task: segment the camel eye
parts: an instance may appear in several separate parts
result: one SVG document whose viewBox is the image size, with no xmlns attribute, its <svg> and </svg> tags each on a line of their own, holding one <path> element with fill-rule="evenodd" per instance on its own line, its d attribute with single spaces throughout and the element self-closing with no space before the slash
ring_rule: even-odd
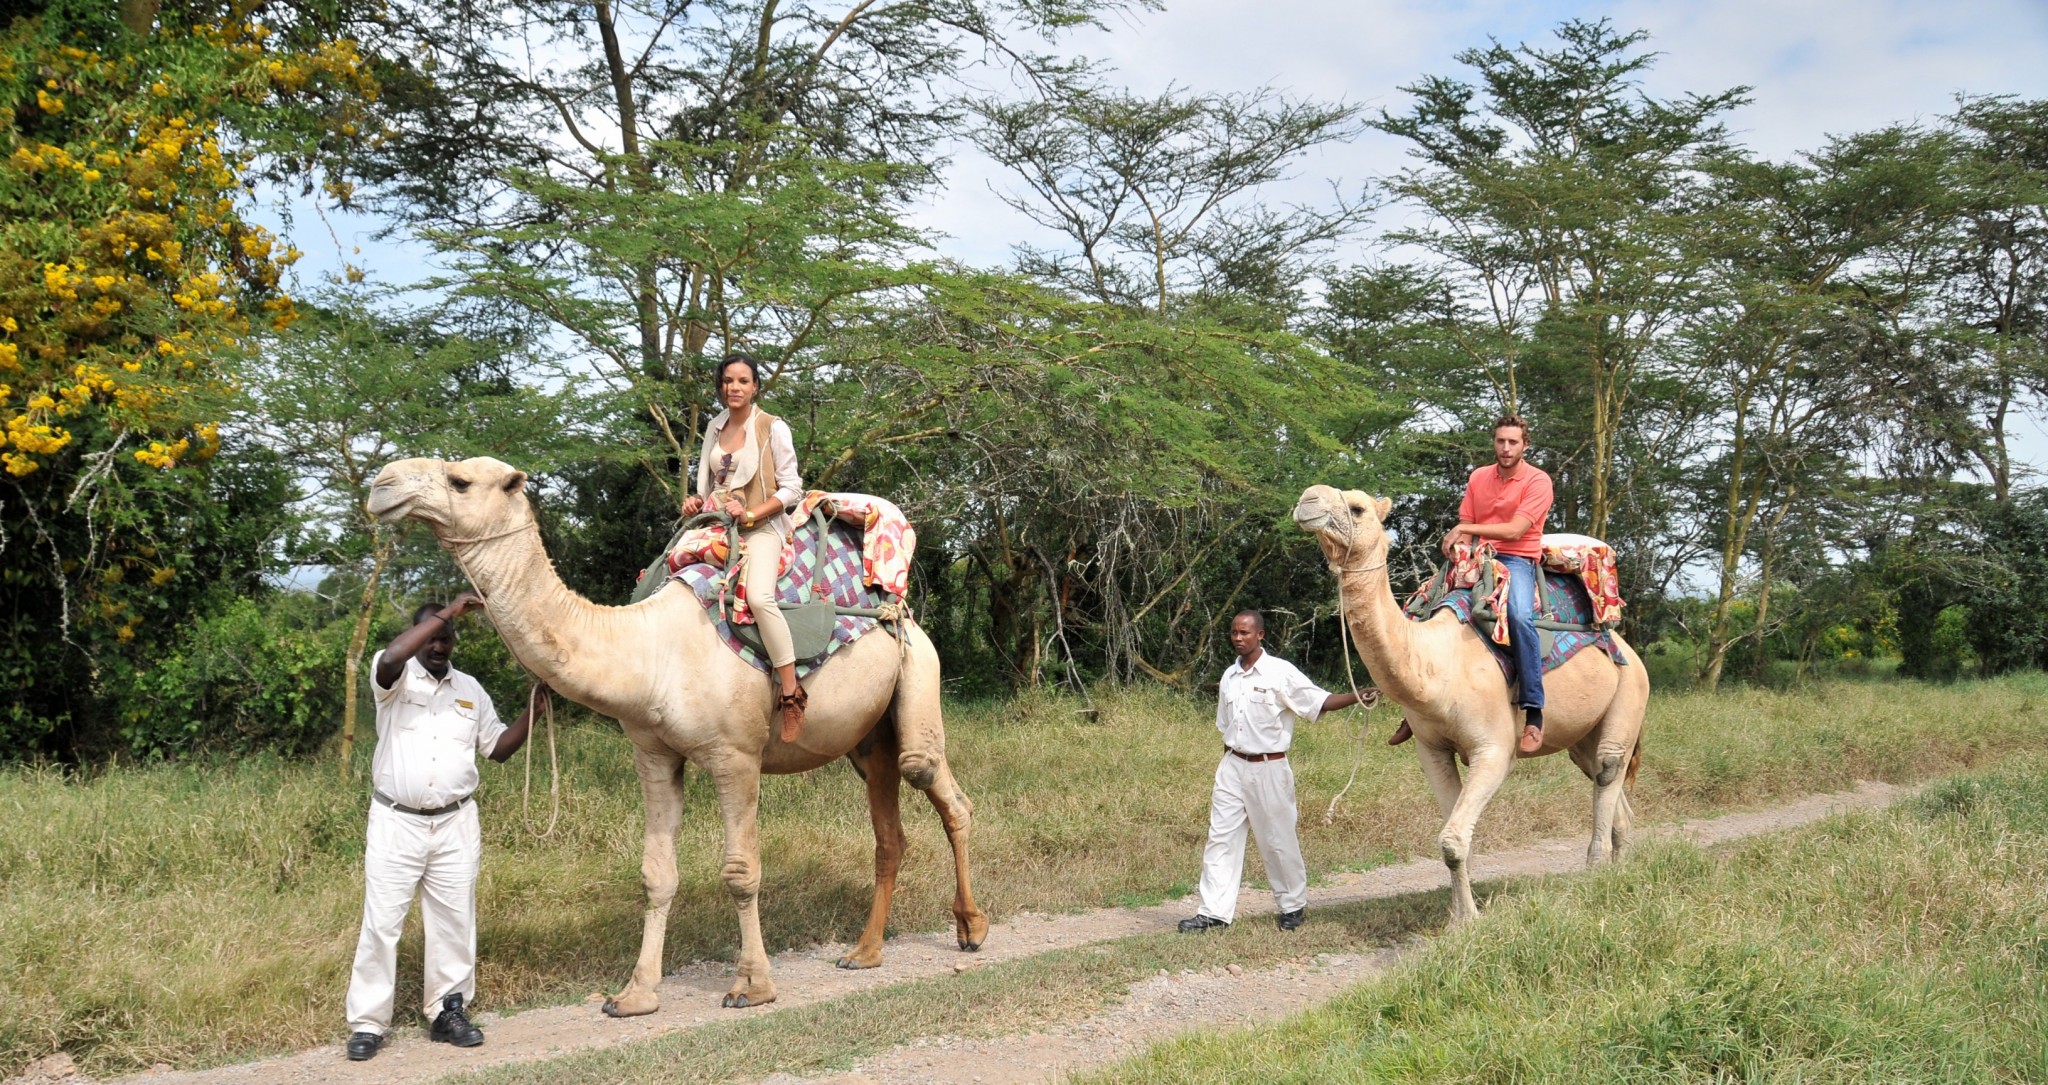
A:
<svg viewBox="0 0 2048 1085">
<path fill-rule="evenodd" d="M 1362 505 L 1354 504 L 1349 506 L 1351 513 L 1362 515 L 1365 511 Z"/>
<path fill-rule="evenodd" d="M 472 484 L 470 480 L 451 476 L 449 481 L 453 489 L 459 493 L 466 493 Z"/>
</svg>

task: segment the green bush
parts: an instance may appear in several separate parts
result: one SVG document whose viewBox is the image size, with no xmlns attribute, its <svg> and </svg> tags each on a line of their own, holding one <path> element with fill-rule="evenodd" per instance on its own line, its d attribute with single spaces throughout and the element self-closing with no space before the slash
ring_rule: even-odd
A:
<svg viewBox="0 0 2048 1085">
<path fill-rule="evenodd" d="M 224 612 L 196 623 L 180 646 L 146 667 L 128 669 L 120 703 L 120 734 L 130 752 L 144 757 L 163 757 L 201 751 L 246 753 L 265 748 L 292 755 L 309 752 L 333 733 L 341 717 L 348 622 L 302 625 L 294 620 L 292 596 L 273 595 L 266 606 L 251 598 L 236 599 Z"/>
</svg>

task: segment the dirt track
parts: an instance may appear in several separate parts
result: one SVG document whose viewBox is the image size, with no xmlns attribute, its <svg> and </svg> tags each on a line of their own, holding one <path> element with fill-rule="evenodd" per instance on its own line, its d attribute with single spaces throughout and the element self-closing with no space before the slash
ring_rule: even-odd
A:
<svg viewBox="0 0 2048 1085">
<path fill-rule="evenodd" d="M 1043 1080 L 1109 1061 L 1192 1027 L 1207 1029 L 1271 1019 L 1322 1001 L 1387 967 L 1400 949 L 1355 955 L 1325 955 L 1308 964 L 1263 971 L 1184 973 L 1138 983 L 1123 1003 L 1087 1020 L 1042 1032 L 984 1040 L 933 1037 L 865 1060 L 851 1072 L 819 1078 L 774 1075 L 762 1085 L 827 1082 L 833 1085 L 944 1085 L 1006 1085 Z M 668 975 L 662 985 L 663 1009 L 650 1016 L 625 1020 L 606 1019 L 594 997 L 583 1004 L 477 1018 L 491 1037 L 483 1047 L 462 1051 L 427 1042 L 419 1028 L 402 1028 L 374 1061 L 347 1063 L 338 1043 L 272 1059 L 199 1071 L 149 1072 L 116 1080 L 154 1085 L 268 1085 L 282 1081 L 340 1085 L 431 1081 L 456 1071 L 626 1044 L 726 1019 L 734 1012 L 717 1006 L 731 974 L 725 963 L 699 962 Z M 1170 931 L 1193 907 L 1184 900 L 1147 908 L 1103 910 L 1063 916 L 1017 914 L 994 926 L 982 953 L 964 956 L 954 945 L 950 931 L 909 934 L 891 940 L 881 968 L 847 972 L 833 966 L 846 947 L 833 944 L 777 955 L 774 965 L 780 1000 L 750 1013 L 772 1013 L 880 987 L 1130 935 Z M 1912 790 L 1867 782 L 1852 791 L 1811 797 L 1780 807 L 1651 828 L 1646 834 L 1712 844 L 1804 825 L 1834 812 L 1887 806 Z M 1449 883 L 1445 868 L 1433 857 L 1338 877 L 1310 891 L 1310 909 L 1442 888 Z M 1475 876 L 1485 879 L 1569 872 L 1583 867 L 1585 839 L 1575 836 L 1476 857 Z M 1240 901 L 1240 922 L 1271 914 L 1270 893 L 1246 889 Z M 48 1080 L 24 1075 L 4 1085 Z"/>
</svg>

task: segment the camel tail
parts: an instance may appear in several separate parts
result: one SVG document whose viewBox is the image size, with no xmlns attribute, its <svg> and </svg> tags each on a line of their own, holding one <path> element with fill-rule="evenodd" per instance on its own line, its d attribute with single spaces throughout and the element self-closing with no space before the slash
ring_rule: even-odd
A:
<svg viewBox="0 0 2048 1085">
<path fill-rule="evenodd" d="M 1641 739 L 1640 734 L 1632 752 L 1625 774 L 1624 787 L 1624 792 L 1634 788 L 1641 764 Z"/>
</svg>

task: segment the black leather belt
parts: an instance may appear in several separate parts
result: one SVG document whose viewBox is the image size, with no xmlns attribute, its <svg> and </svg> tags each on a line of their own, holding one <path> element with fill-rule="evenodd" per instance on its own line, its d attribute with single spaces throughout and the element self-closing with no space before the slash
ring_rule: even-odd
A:
<svg viewBox="0 0 2048 1085">
<path fill-rule="evenodd" d="M 380 791 L 373 789 L 373 797 L 375 801 L 399 812 L 418 816 L 433 817 L 455 812 L 471 799 L 471 796 L 466 796 L 449 805 L 432 809 L 421 809 L 400 804 Z"/>
<path fill-rule="evenodd" d="M 1251 754 L 1239 751 L 1226 745 L 1226 751 L 1230 754 L 1246 761 L 1255 763 L 1272 760 L 1283 759 L 1287 756 L 1285 752 L 1276 752 L 1257 754 Z"/>
</svg>

